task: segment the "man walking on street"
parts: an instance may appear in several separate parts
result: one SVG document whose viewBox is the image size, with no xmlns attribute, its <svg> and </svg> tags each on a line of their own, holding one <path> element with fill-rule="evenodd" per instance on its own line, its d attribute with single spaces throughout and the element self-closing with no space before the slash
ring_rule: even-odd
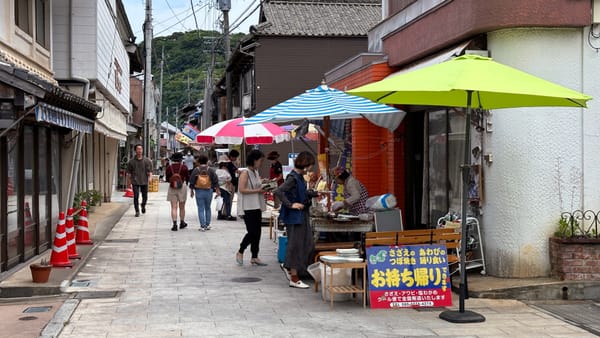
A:
<svg viewBox="0 0 600 338">
<path fill-rule="evenodd" d="M 145 205 L 146 206 L 148 194 L 148 186 L 152 179 L 152 162 L 148 158 L 143 156 L 143 147 L 140 143 L 134 146 L 135 156 L 129 161 L 127 169 L 129 176 L 129 181 L 132 186 L 134 194 L 133 202 L 135 210 L 135 217 L 139 217 L 140 213 L 138 202 L 140 191 L 142 195 L 141 212 L 146 213 Z"/>
</svg>

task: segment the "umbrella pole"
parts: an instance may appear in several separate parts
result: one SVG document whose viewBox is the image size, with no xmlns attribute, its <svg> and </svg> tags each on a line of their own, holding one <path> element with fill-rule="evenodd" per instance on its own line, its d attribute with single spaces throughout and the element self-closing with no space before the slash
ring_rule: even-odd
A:
<svg viewBox="0 0 600 338">
<path fill-rule="evenodd" d="M 460 267 L 459 304 L 459 310 L 448 310 L 440 313 L 439 317 L 447 321 L 455 323 L 472 323 L 485 321 L 485 317 L 475 312 L 471 311 L 465 310 L 465 300 L 467 291 L 466 284 L 466 257 L 467 225 L 468 184 L 470 169 L 470 127 L 472 92 L 470 89 L 467 93 L 467 109 L 465 127 L 465 135 L 464 162 L 461 168 L 463 185 L 462 194 L 461 229 L 460 256 L 459 263 Z"/>
</svg>

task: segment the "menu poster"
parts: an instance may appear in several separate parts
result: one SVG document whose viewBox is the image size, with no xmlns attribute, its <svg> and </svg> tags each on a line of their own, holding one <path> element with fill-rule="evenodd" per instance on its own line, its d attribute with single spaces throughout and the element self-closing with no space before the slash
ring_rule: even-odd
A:
<svg viewBox="0 0 600 338">
<path fill-rule="evenodd" d="M 375 246 L 367 248 L 367 259 L 370 302 L 372 308 L 400 308 L 437 307 L 452 306 L 452 300 L 447 252 L 445 245 L 406 245 L 402 246 Z"/>
</svg>

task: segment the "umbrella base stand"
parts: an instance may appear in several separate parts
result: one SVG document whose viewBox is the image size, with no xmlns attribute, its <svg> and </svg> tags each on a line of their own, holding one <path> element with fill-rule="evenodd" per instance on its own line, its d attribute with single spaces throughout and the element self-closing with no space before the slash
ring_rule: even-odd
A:
<svg viewBox="0 0 600 338">
<path fill-rule="evenodd" d="M 465 310 L 461 312 L 457 310 L 450 310 L 439 313 L 439 318 L 453 323 L 476 323 L 485 321 L 485 317 L 473 311 Z"/>
</svg>

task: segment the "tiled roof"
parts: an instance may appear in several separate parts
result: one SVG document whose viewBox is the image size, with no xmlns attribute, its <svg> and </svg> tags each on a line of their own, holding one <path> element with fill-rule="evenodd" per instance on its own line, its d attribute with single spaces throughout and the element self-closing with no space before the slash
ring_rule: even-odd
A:
<svg viewBox="0 0 600 338">
<path fill-rule="evenodd" d="M 381 21 L 381 0 L 275 0 L 267 1 L 262 4 L 263 22 L 256 26 L 257 30 L 255 34 L 260 35 L 299 36 L 366 36 L 369 29 Z"/>
</svg>

